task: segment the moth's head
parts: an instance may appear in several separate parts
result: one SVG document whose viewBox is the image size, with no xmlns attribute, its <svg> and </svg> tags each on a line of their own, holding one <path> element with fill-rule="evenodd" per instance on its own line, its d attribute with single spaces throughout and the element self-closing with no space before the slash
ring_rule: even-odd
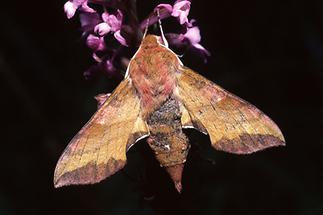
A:
<svg viewBox="0 0 323 215">
<path fill-rule="evenodd" d="M 145 36 L 141 44 L 141 47 L 144 48 L 153 48 L 157 47 L 164 44 L 163 43 L 163 42 L 161 37 L 154 35 L 149 35 Z"/>
</svg>

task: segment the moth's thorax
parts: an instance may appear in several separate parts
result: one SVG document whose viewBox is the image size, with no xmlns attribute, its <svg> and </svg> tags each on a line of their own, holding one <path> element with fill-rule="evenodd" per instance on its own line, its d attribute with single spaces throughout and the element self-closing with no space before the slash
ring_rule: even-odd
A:
<svg viewBox="0 0 323 215">
<path fill-rule="evenodd" d="M 145 108 L 152 109 L 156 106 L 160 105 L 173 91 L 175 87 L 175 74 L 178 70 L 181 65 L 176 55 L 169 49 L 162 45 L 161 38 L 157 36 L 151 35 L 147 35 L 144 39 L 142 43 L 137 52 L 131 61 L 129 67 L 129 75 L 142 100 L 142 104 Z"/>
</svg>

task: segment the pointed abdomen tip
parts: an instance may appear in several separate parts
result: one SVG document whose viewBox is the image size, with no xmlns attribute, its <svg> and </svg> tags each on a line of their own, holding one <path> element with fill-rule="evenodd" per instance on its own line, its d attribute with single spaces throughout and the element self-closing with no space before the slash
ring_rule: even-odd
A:
<svg viewBox="0 0 323 215">
<path fill-rule="evenodd" d="M 176 189 L 180 194 L 182 190 L 182 184 L 181 184 L 183 168 L 184 168 L 184 164 L 177 164 L 177 165 L 165 167 L 172 180 L 174 183 Z"/>
<path fill-rule="evenodd" d="M 180 192 L 181 194 L 182 189 L 182 185 L 180 181 L 178 182 L 174 182 L 175 187 L 179 194 Z"/>
</svg>

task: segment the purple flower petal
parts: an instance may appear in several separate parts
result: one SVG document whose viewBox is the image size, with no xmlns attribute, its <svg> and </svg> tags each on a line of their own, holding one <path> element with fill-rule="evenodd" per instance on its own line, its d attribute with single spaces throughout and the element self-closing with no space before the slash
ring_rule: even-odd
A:
<svg viewBox="0 0 323 215">
<path fill-rule="evenodd" d="M 186 0 L 182 0 L 184 1 L 176 1 L 173 7 L 173 11 L 171 15 L 178 18 L 181 25 L 182 25 L 189 22 L 187 17 L 189 13 L 190 9 L 191 2 Z"/>
<path fill-rule="evenodd" d="M 85 2 L 81 5 L 81 7 L 82 11 L 90 13 L 95 13 L 96 11 L 87 5 L 87 1 Z"/>
<path fill-rule="evenodd" d="M 198 49 L 204 53 L 205 55 L 210 56 L 211 55 L 209 51 L 205 49 L 202 45 L 198 44 L 193 44 L 193 48 L 194 46 L 197 50 Z"/>
<path fill-rule="evenodd" d="M 128 46 L 126 41 L 124 37 L 121 35 L 121 31 L 119 30 L 115 32 L 114 35 L 114 36 L 119 42 L 121 44 L 124 46 Z"/>
<path fill-rule="evenodd" d="M 101 63 L 102 61 L 102 60 L 95 52 L 94 54 L 93 52 L 92 57 L 96 62 Z"/>
<path fill-rule="evenodd" d="M 172 13 L 173 9 L 173 7 L 169 4 L 159 4 L 159 6 L 158 4 L 156 8 L 155 6 L 154 12 L 157 12 L 157 9 L 161 10 L 164 9 L 170 13 Z"/>
<path fill-rule="evenodd" d="M 113 60 L 106 60 L 104 65 L 105 69 L 108 73 L 112 73 L 116 71 L 116 69 L 113 64 L 112 61 Z"/>
<path fill-rule="evenodd" d="M 196 25 L 195 27 L 189 28 L 188 27 L 186 34 L 185 32 L 184 37 L 188 39 L 192 44 L 198 44 L 201 40 L 200 31 L 198 27 Z"/>
<path fill-rule="evenodd" d="M 170 44 L 175 47 L 179 48 L 183 48 L 188 45 L 188 41 L 184 41 L 185 38 L 183 34 L 171 33 L 166 33 L 165 36 Z"/>
<path fill-rule="evenodd" d="M 122 12 L 119 10 L 118 9 L 116 17 L 115 15 L 109 15 L 107 18 L 107 23 L 111 26 L 111 30 L 114 32 L 115 32 L 121 29 L 122 24 L 123 16 Z"/>
<path fill-rule="evenodd" d="M 111 15 L 107 12 L 103 12 L 101 16 L 103 21 L 107 23 L 108 21 L 108 17 Z"/>
<path fill-rule="evenodd" d="M 201 42 L 201 37 L 199 28 L 196 25 L 195 27 L 189 28 L 188 28 L 186 33 L 182 36 L 190 41 L 191 45 L 197 49 L 198 49 L 204 53 L 205 55 L 210 56 L 209 50 L 208 52 L 202 45 L 199 44 L 200 40 Z"/>
<path fill-rule="evenodd" d="M 110 97 L 111 93 L 106 93 L 108 94 L 99 94 L 94 97 L 97 102 L 98 102 L 97 107 L 98 105 L 98 109 L 104 104 L 106 100 Z"/>
<path fill-rule="evenodd" d="M 82 11 L 90 13 L 95 13 L 96 11 L 88 6 L 87 4 L 88 0 L 69 0 L 71 1 L 67 1 L 64 5 L 64 10 L 66 14 L 68 19 L 72 18 L 75 14 L 76 10 L 80 8 L 82 9 Z"/>
<path fill-rule="evenodd" d="M 98 37 L 92 34 L 90 34 L 87 38 L 86 43 L 90 49 L 91 48 L 94 51 L 101 51 L 105 49 L 105 47 L 104 38 L 102 37 Z"/>
<path fill-rule="evenodd" d="M 67 1 L 64 5 L 64 10 L 66 14 L 68 19 L 72 18 L 75 14 L 76 10 L 77 10 L 78 6 L 77 6 L 71 2 L 69 1 Z"/>
<path fill-rule="evenodd" d="M 88 0 L 72 0 L 73 4 L 77 5 L 78 7 L 82 5 L 83 4 L 88 2 Z"/>
<path fill-rule="evenodd" d="M 119 79 L 123 79 L 123 75 L 118 72 L 113 63 L 114 58 L 111 58 L 101 63 L 102 67 L 102 70 L 108 74 L 109 76 Z"/>
<path fill-rule="evenodd" d="M 95 26 L 94 31 L 95 32 L 101 36 L 103 36 L 107 34 L 111 31 L 111 29 L 110 25 L 104 22 L 101 23 Z"/>
</svg>

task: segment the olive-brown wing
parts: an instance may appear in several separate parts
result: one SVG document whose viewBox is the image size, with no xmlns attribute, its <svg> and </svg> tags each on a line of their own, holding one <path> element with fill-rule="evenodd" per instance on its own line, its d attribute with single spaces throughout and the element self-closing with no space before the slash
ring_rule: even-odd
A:
<svg viewBox="0 0 323 215">
<path fill-rule="evenodd" d="M 191 70 L 187 68 L 182 68 L 177 75 L 177 92 L 178 98 L 184 107 L 185 124 L 190 124 L 197 129 L 203 132 L 207 132 L 210 137 L 212 145 L 215 149 L 238 154 L 246 154 L 274 146 L 284 145 L 285 141 L 283 136 L 277 125 L 266 115 L 254 106 L 234 95 L 226 91 L 217 85 Z"/>
<path fill-rule="evenodd" d="M 92 184 L 100 181 L 113 174 L 120 169 L 126 164 L 126 150 L 139 138 L 148 134 L 148 130 L 146 125 L 140 117 L 140 102 L 135 89 L 132 85 L 130 79 L 124 79 L 120 84 L 106 101 L 71 141 L 61 156 L 56 167 L 54 177 L 54 183 L 55 187 L 59 187 L 74 184 Z"/>
</svg>

